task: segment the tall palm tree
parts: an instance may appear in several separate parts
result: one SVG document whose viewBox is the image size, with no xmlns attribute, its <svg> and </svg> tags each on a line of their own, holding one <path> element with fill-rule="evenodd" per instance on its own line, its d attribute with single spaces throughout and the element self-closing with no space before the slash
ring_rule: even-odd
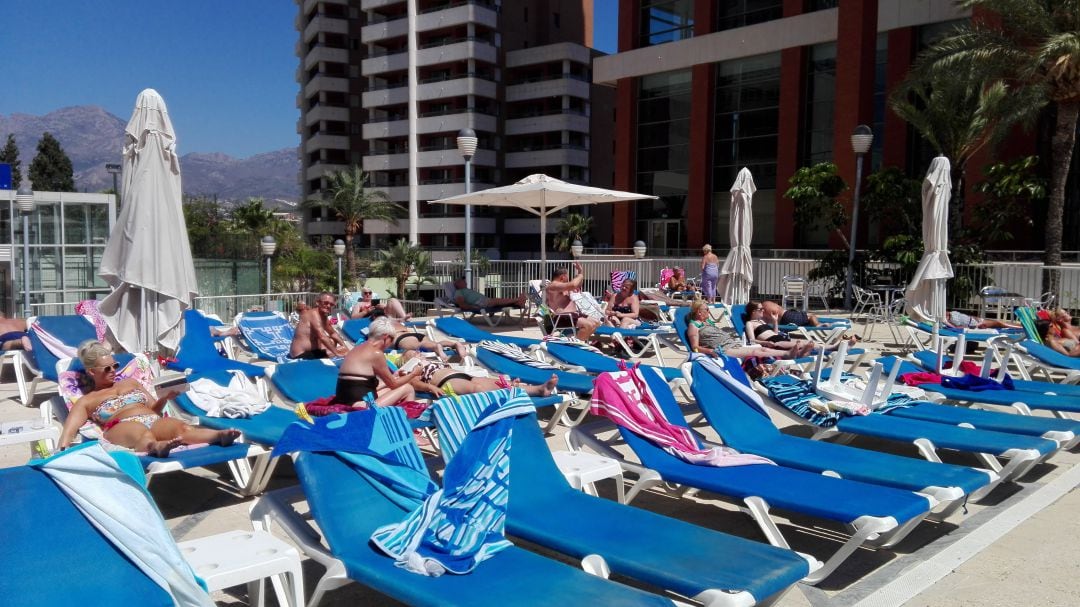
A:
<svg viewBox="0 0 1080 607">
<path fill-rule="evenodd" d="M 355 274 L 355 258 L 352 242 L 355 236 L 361 232 L 364 220 L 376 220 L 393 221 L 405 214 L 405 210 L 399 205 L 389 200 L 385 192 L 368 188 L 369 176 L 358 166 L 354 166 L 349 169 L 326 174 L 327 186 L 321 192 L 321 198 L 308 200 L 305 206 L 328 208 L 344 225 L 344 239 L 346 246 L 346 262 L 350 276 Z"/>
<path fill-rule="evenodd" d="M 406 291 L 408 278 L 414 271 L 417 275 L 420 282 L 424 282 L 432 266 L 431 254 L 419 246 L 411 244 L 408 240 L 403 238 L 396 241 L 396 243 L 387 249 L 378 251 L 379 257 L 376 268 L 380 274 L 389 275 L 396 278 L 398 287 L 398 298 L 407 299 Z"/>
<path fill-rule="evenodd" d="M 976 20 L 935 44 L 924 53 L 923 60 L 927 68 L 942 74 L 961 73 L 970 65 L 976 66 L 1006 83 L 1015 91 L 1031 91 L 1039 100 L 1035 109 L 1054 105 L 1056 122 L 1051 142 L 1051 187 L 1047 212 L 1045 265 L 1051 268 L 1048 273 L 1048 290 L 1059 295 L 1065 187 L 1071 164 L 1080 109 L 1080 4 L 1075 0 L 962 0 L 957 3 L 964 8 L 982 9 L 993 14 L 993 18 Z"/>
<path fill-rule="evenodd" d="M 993 147 L 1007 136 L 1012 125 L 1022 121 L 1030 124 L 1036 116 L 1037 101 L 1029 88 L 1015 91 L 1004 81 L 990 78 L 976 66 L 970 64 L 948 75 L 933 69 L 926 69 L 918 62 L 908 77 L 894 92 L 890 99 L 890 106 L 896 114 L 912 125 L 937 153 L 950 159 L 953 188 L 949 210 L 950 230 L 957 232 L 962 226 L 966 170 L 967 164 L 979 150 L 987 146 Z"/>
</svg>

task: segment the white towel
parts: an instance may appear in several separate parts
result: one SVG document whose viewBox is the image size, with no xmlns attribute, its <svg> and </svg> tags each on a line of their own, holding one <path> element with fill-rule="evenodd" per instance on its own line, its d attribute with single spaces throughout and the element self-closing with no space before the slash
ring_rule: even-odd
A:
<svg viewBox="0 0 1080 607">
<path fill-rule="evenodd" d="M 257 386 L 242 373 L 234 372 L 233 377 L 227 386 L 223 386 L 209 379 L 203 378 L 191 382 L 187 395 L 193 404 L 206 412 L 208 417 L 222 417 L 234 419 L 251 417 L 267 410 L 271 405 L 263 396 Z"/>
</svg>

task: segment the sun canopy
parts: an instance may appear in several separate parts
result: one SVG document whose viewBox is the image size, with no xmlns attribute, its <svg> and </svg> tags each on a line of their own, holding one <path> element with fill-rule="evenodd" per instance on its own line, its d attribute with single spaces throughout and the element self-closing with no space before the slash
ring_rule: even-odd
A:
<svg viewBox="0 0 1080 607">
<path fill-rule="evenodd" d="M 546 218 L 553 213 L 569 206 L 597 204 L 658 198 L 654 196 L 573 184 L 542 174 L 533 174 L 512 185 L 493 188 L 432 201 L 437 204 L 449 204 L 519 208 L 538 215 L 541 221 L 541 258 L 546 263 Z"/>
<path fill-rule="evenodd" d="M 940 156 L 933 159 L 922 186 L 922 206 L 923 212 L 922 229 L 925 252 L 906 291 L 906 300 L 911 315 L 923 320 L 943 321 L 946 311 L 946 281 L 954 276 L 948 253 L 948 209 L 952 186 L 949 161 L 946 157 Z"/>
<path fill-rule="evenodd" d="M 731 305 L 748 303 L 753 280 L 752 259 L 750 248 L 753 231 L 752 198 L 756 188 L 750 171 L 744 167 L 739 172 L 730 190 L 731 194 L 729 228 L 731 249 L 720 271 L 720 290 L 724 303 Z"/>
<path fill-rule="evenodd" d="M 140 93 L 132 116 L 125 130 L 123 154 L 123 184 L 121 210 L 102 257 L 99 274 L 114 290 L 101 302 L 100 309 L 115 339 L 129 352 L 157 351 L 158 345 L 171 350 L 177 347 L 182 312 L 191 306 L 197 292 L 197 283 L 182 209 L 180 168 L 174 132 L 163 98 L 151 88 Z"/>
</svg>

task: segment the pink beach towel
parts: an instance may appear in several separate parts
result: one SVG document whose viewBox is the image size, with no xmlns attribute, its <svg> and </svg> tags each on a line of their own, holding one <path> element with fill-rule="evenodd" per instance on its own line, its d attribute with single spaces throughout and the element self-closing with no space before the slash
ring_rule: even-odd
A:
<svg viewBox="0 0 1080 607">
<path fill-rule="evenodd" d="M 76 304 L 75 309 L 76 314 L 82 315 L 90 320 L 94 324 L 97 336 L 99 342 L 105 343 L 108 330 L 106 321 L 99 309 L 99 301 L 95 300 L 82 300 Z"/>
<path fill-rule="evenodd" d="M 662 448 L 666 452 L 692 464 L 720 467 L 759 464 L 774 464 L 771 460 L 755 455 L 743 454 L 729 447 L 715 447 L 705 450 L 701 449 L 688 428 L 670 423 L 665 417 L 639 368 L 635 367 L 623 371 L 601 373 L 594 382 L 594 390 L 590 405 L 590 413 L 607 417 L 621 427 L 625 428 Z"/>
</svg>

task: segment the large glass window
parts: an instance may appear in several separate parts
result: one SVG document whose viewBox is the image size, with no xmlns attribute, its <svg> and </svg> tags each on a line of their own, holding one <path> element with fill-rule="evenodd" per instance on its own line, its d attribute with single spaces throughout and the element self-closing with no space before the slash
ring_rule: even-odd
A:
<svg viewBox="0 0 1080 607">
<path fill-rule="evenodd" d="M 828 43 L 811 46 L 807 67 L 805 120 L 802 161 L 805 166 L 831 160 L 834 124 L 833 120 L 835 100 L 836 76 L 836 43 Z"/>
<path fill-rule="evenodd" d="M 658 196 L 658 200 L 640 202 L 637 207 L 638 228 L 636 237 L 653 247 L 651 220 L 685 220 L 688 189 L 691 92 L 691 71 L 681 71 L 645 76 L 640 79 L 638 111 L 637 191 Z M 677 248 L 682 246 L 682 235 L 676 234 L 672 240 L 676 241 L 657 244 L 663 248 Z"/>
<path fill-rule="evenodd" d="M 691 38 L 693 34 L 693 24 L 694 4 L 693 0 L 643 0 L 641 7 L 641 34 L 640 47 L 649 46 Z"/>
<path fill-rule="evenodd" d="M 783 2 L 779 0 L 728 0 L 717 3 L 717 31 L 725 30 L 778 19 L 783 16 Z"/>
<path fill-rule="evenodd" d="M 729 190 L 741 167 L 749 168 L 758 191 L 754 197 L 754 245 L 771 245 L 774 241 L 773 228 L 779 107 L 780 79 L 780 53 L 717 63 L 714 145 L 713 198 L 713 245 L 724 245 L 728 238 Z"/>
</svg>

